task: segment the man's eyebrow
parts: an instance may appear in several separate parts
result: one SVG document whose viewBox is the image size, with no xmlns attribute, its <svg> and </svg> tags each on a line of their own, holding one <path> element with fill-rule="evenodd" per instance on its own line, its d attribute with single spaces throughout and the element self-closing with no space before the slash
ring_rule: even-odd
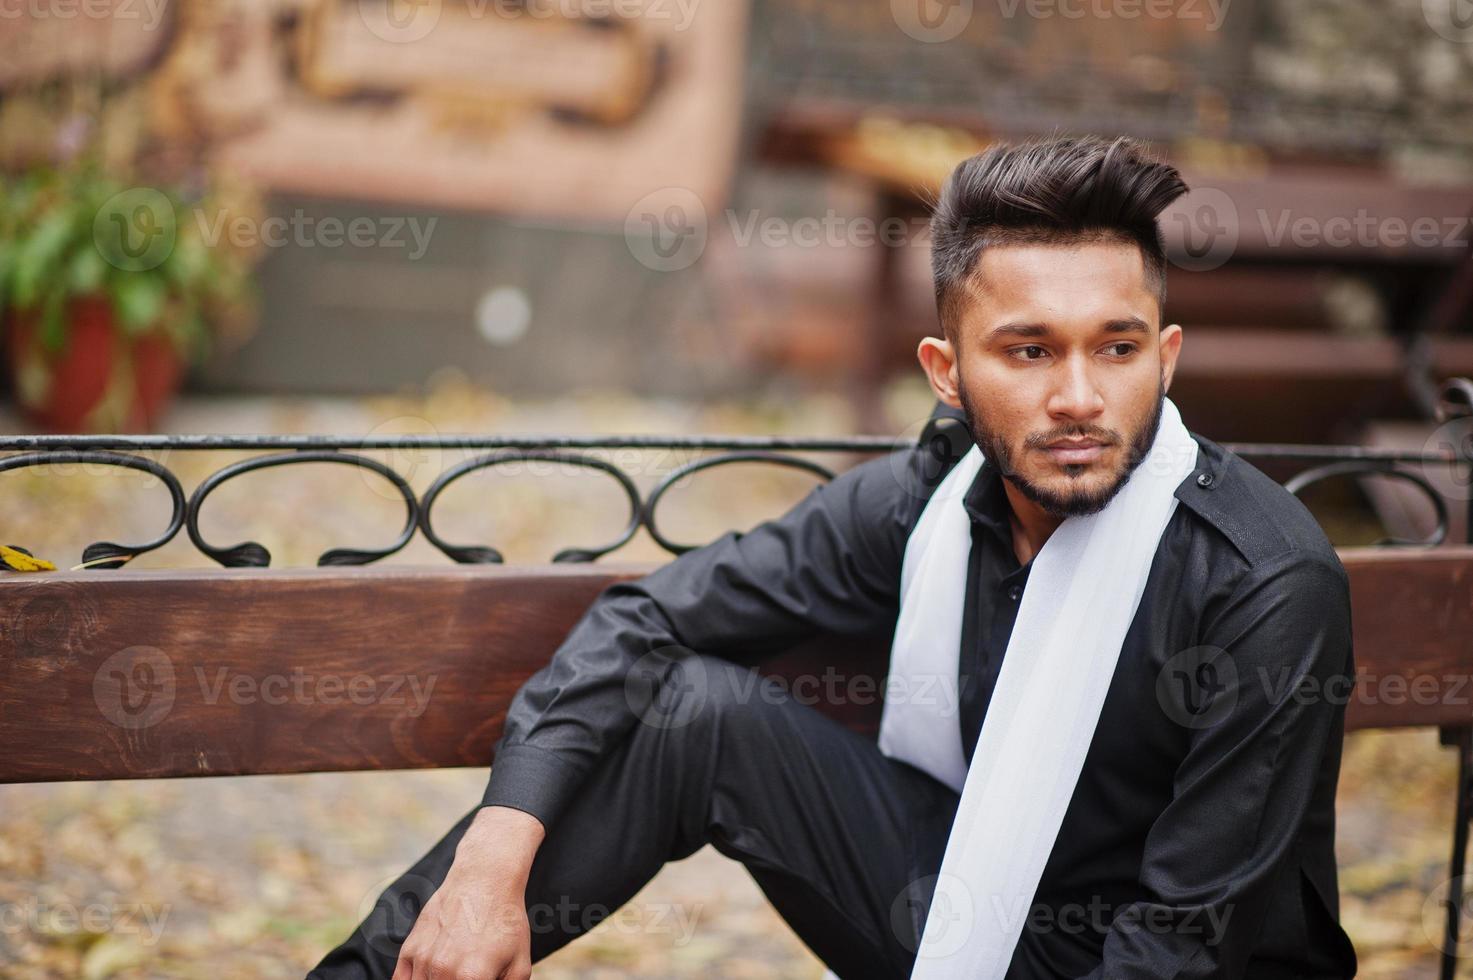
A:
<svg viewBox="0 0 1473 980">
<path fill-rule="evenodd" d="M 1015 322 L 1000 325 L 992 329 L 988 335 L 988 340 L 995 340 L 1007 336 L 1033 338 L 1046 336 L 1051 332 L 1046 324 Z M 1103 328 L 1106 333 L 1149 333 L 1149 325 L 1143 318 L 1132 316 L 1105 321 Z"/>
<path fill-rule="evenodd" d="M 987 336 L 990 341 L 1005 336 L 1030 337 L 1039 337 L 1046 336 L 1049 332 L 1048 326 L 1040 323 L 1006 323 L 992 329 Z"/>
<path fill-rule="evenodd" d="M 1149 326 L 1146 321 L 1137 316 L 1108 320 L 1104 326 L 1105 331 L 1111 333 L 1126 333 L 1130 332 L 1149 333 Z"/>
</svg>

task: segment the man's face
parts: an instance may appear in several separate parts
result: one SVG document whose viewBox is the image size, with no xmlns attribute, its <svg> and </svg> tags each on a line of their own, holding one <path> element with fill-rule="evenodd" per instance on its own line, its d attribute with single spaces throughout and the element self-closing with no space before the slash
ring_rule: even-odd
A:
<svg viewBox="0 0 1473 980">
<path fill-rule="evenodd" d="M 1060 518 L 1099 511 L 1114 497 L 1152 445 L 1180 339 L 1180 328 L 1174 325 L 1161 333 L 1157 297 L 1146 286 L 1142 253 L 1134 244 L 1000 246 L 985 250 L 969 283 L 968 300 L 957 329 L 956 371 L 957 393 L 974 440 L 1018 491 L 1045 511 Z"/>
</svg>

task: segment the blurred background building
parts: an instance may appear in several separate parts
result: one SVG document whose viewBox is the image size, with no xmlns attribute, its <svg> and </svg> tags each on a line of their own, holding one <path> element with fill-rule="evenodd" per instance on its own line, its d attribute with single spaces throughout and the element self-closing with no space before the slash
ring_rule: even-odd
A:
<svg viewBox="0 0 1473 980">
<path fill-rule="evenodd" d="M 1438 379 L 1473 374 L 1473 23 L 1462 0 L 0 0 L 0 430 L 374 433 L 511 432 L 914 433 L 933 405 L 913 351 L 936 328 L 925 227 L 929 202 L 955 163 L 996 141 L 1052 133 L 1136 135 L 1181 168 L 1193 191 L 1162 218 L 1171 258 L 1167 316 L 1186 328 L 1173 396 L 1191 429 L 1219 440 L 1359 443 L 1420 449 L 1436 436 L 1430 408 Z M 0 975 L 27 977 L 295 977 L 358 922 L 384 885 L 480 796 L 484 772 L 441 771 L 0 788 Z M 1431 732 L 1358 732 L 1347 741 L 1339 829 L 1343 916 L 1369 978 L 1435 976 L 1452 763 Z M 664 872 L 634 906 L 664 902 L 692 913 L 694 933 L 602 928 L 538 968 L 538 976 L 818 977 L 822 971 L 734 866 L 706 851 Z M 281 564 L 304 564 L 369 527 L 403 522 L 397 497 L 291 474 L 231 481 L 203 522 L 212 541 L 264 541 Z M 101 538 L 132 541 L 167 518 L 158 495 L 91 474 L 63 481 L 30 471 L 5 474 L 4 537 L 60 559 Z M 623 519 L 623 499 L 590 502 L 555 476 L 541 476 L 487 504 L 486 483 L 439 507 L 450 539 L 507 541 L 512 559 L 544 558 Z M 1309 500 L 1337 545 L 1427 534 L 1430 508 L 1386 479 L 1358 478 Z M 673 535 L 691 542 L 778 512 L 812 481 L 790 473 L 711 495 Z M 163 915 L 159 934 L 61 927 L 41 913 L 92 901 Z M 211 564 L 181 536 L 137 565 Z M 436 450 L 407 468 L 417 492 L 454 460 Z M 444 561 L 419 538 L 391 561 Z M 187 484 L 220 465 L 174 460 Z M 623 556 L 665 557 L 641 538 Z"/>
<path fill-rule="evenodd" d="M 176 220 L 255 249 L 259 305 L 188 378 L 195 392 L 368 393 L 418 386 L 447 366 L 510 395 L 535 395 L 611 385 L 693 397 L 791 383 L 844 388 L 862 430 L 884 425 L 878 385 L 914 370 L 914 342 L 934 328 L 924 224 L 927 200 L 956 161 L 996 140 L 1053 132 L 1138 135 L 1181 167 L 1194 191 L 1163 220 L 1174 258 L 1168 315 L 1188 329 L 1176 398 L 1199 431 L 1224 439 L 1356 439 L 1370 420 L 1416 416 L 1426 379 L 1473 370 L 1468 332 L 1468 220 L 1473 193 L 1473 34 L 1452 0 L 1273 2 L 1266 0 L 979 0 L 855 3 L 842 0 L 418 0 L 118 1 L 112 16 L 10 15 L 0 39 L 0 134 L 12 166 L 66 155 L 72 143 L 96 136 L 141 187 L 208 168 L 260 193 L 254 212 L 179 207 Z"/>
</svg>

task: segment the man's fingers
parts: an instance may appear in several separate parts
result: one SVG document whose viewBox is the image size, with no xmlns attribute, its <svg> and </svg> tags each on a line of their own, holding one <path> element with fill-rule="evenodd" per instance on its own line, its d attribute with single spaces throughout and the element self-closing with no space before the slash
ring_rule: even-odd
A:
<svg viewBox="0 0 1473 980">
<path fill-rule="evenodd" d="M 524 957 L 517 957 L 512 962 L 497 978 L 497 980 L 530 980 L 531 974 L 531 965 L 530 960 Z"/>
<path fill-rule="evenodd" d="M 488 968 L 477 959 L 467 959 L 465 953 L 438 949 L 416 961 L 415 980 L 420 978 L 420 961 L 425 963 L 425 980 L 493 980 L 501 975 L 501 967 Z"/>
<path fill-rule="evenodd" d="M 419 927 L 418 922 L 402 945 L 391 980 L 414 980 L 414 963 L 423 949 L 429 948 L 416 937 L 416 931 Z"/>
<path fill-rule="evenodd" d="M 401 949 L 391 980 L 412 980 L 413 976 L 412 967 L 412 961 L 409 953 Z"/>
<path fill-rule="evenodd" d="M 432 920 L 421 915 L 402 946 L 395 970 L 391 980 L 422 980 L 426 975 L 426 965 L 427 955 L 434 947 L 437 930 Z"/>
</svg>

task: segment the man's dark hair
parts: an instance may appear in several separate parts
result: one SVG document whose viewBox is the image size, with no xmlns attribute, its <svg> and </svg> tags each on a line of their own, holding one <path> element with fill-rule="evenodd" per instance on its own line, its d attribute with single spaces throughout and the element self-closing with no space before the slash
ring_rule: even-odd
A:
<svg viewBox="0 0 1473 980">
<path fill-rule="evenodd" d="M 931 218 L 933 276 L 938 314 L 947 340 L 957 344 L 957 326 L 965 305 L 965 281 L 974 273 L 983 250 L 1000 245 L 1136 243 L 1142 251 L 1147 286 L 1164 306 L 1166 286 L 1166 257 L 1156 217 L 1188 189 L 1175 167 L 1149 158 L 1137 141 L 1122 136 L 1110 141 L 1092 136 L 1036 139 L 1019 145 L 999 144 L 961 162 L 947 178 Z"/>
</svg>

